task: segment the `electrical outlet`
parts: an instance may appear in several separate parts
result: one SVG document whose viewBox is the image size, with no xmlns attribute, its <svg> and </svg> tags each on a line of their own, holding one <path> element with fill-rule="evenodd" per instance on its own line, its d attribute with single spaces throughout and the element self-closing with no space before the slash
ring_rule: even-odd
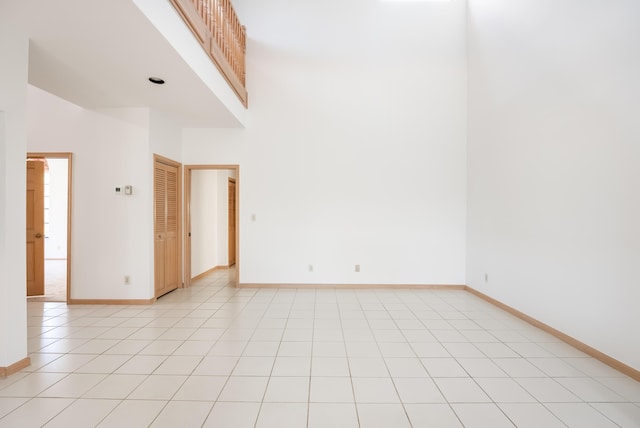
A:
<svg viewBox="0 0 640 428">
<path fill-rule="evenodd" d="M 361 265 L 357 264 L 355 266 L 355 272 L 360 272 L 360 266 Z"/>
<path fill-rule="evenodd" d="M 487 283 L 488 283 L 489 278 L 488 273 L 485 273 L 484 276 L 484 282 Z"/>
<path fill-rule="evenodd" d="M 308 270 L 309 272 L 313 272 L 314 270 L 314 268 L 312 264 L 309 264 L 308 266 Z"/>
<path fill-rule="evenodd" d="M 124 283 L 125 285 L 129 285 L 130 283 L 130 276 L 126 275 L 124 277 Z"/>
</svg>

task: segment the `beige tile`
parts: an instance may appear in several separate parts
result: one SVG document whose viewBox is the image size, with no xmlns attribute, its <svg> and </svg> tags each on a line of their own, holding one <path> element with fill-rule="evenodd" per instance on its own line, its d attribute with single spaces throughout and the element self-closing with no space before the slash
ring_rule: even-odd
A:
<svg viewBox="0 0 640 428">
<path fill-rule="evenodd" d="M 452 358 L 421 358 L 421 361 L 431 377 L 435 378 L 446 377 L 469 377 L 469 374 L 460 365 L 456 359 Z"/>
<path fill-rule="evenodd" d="M 163 362 L 168 357 L 162 356 L 152 356 L 136 355 L 129 359 L 127 362 L 117 369 L 115 373 L 120 374 L 149 374 L 154 372 Z"/>
<path fill-rule="evenodd" d="M 155 374 L 176 375 L 188 375 L 192 373 L 199 363 L 200 364 L 203 358 L 199 356 L 168 356 L 162 363 L 153 373 Z"/>
<path fill-rule="evenodd" d="M 168 375 L 154 375 L 149 376 L 132 392 L 128 398 L 139 400 L 170 400 L 186 380 L 186 376 Z"/>
<path fill-rule="evenodd" d="M 143 427 L 148 427 L 160 412 L 166 406 L 166 401 L 130 400 L 122 401 L 97 427 L 102 428 Z"/>
<path fill-rule="evenodd" d="M 478 378 L 476 381 L 484 391 L 495 403 L 528 403 L 537 402 L 537 400 L 527 392 L 517 383 L 513 379 L 507 378 Z"/>
<path fill-rule="evenodd" d="M 308 428 L 358 428 L 359 426 L 355 403 L 309 403 Z"/>
<path fill-rule="evenodd" d="M 431 426 L 441 428 L 464 428 L 456 415 L 448 404 L 405 404 L 405 408 L 413 427 L 429 427 Z"/>
<path fill-rule="evenodd" d="M 38 371 L 43 372 L 49 372 L 70 373 L 86 364 L 98 355 L 72 354 L 65 354 L 48 364 L 40 368 Z"/>
<path fill-rule="evenodd" d="M 197 427 L 202 426 L 212 407 L 213 403 L 198 401 L 171 401 L 164 407 L 150 426 L 152 428 Z"/>
<path fill-rule="evenodd" d="M 572 427 L 589 428 L 613 428 L 619 426 L 589 405 L 585 403 L 548 403 L 544 405 L 557 417 L 568 426 Z"/>
<path fill-rule="evenodd" d="M 278 357 L 308 357 L 312 355 L 312 341 L 300 341 L 296 342 L 290 341 L 281 342 L 277 353 Z"/>
<path fill-rule="evenodd" d="M 310 385 L 310 402 L 338 403 L 341 402 L 354 402 L 353 390 L 350 378 L 346 377 L 312 377 Z"/>
<path fill-rule="evenodd" d="M 355 398 L 356 403 L 399 403 L 400 401 L 394 385 L 390 378 L 354 378 L 352 379 Z"/>
<path fill-rule="evenodd" d="M 342 377 L 350 375 L 347 358 L 342 357 L 313 357 L 311 363 L 311 376 L 326 377 L 333 376 Z"/>
<path fill-rule="evenodd" d="M 233 371 L 232 375 L 237 376 L 269 376 L 271 373 L 275 359 L 275 357 L 241 357 L 238 361 Z"/>
<path fill-rule="evenodd" d="M 309 396 L 309 377 L 274 377 L 272 376 L 269 381 L 264 399 L 265 402 L 308 402 Z"/>
<path fill-rule="evenodd" d="M 211 401 L 215 401 L 218 397 L 224 386 L 228 378 L 224 376 L 189 376 L 174 396 L 173 400 Z"/>
<path fill-rule="evenodd" d="M 433 381 L 427 378 L 396 378 L 393 381 L 400 398 L 403 403 L 442 403 L 446 402 L 445 398 L 442 395 Z"/>
<path fill-rule="evenodd" d="M 274 357 L 278 354 L 278 350 L 280 343 L 279 341 L 250 341 L 247 345 L 243 352 L 243 356 L 258 357 Z"/>
<path fill-rule="evenodd" d="M 129 355 L 136 355 L 143 349 L 152 342 L 148 340 L 128 340 L 123 340 L 118 343 L 103 353 L 106 354 Z"/>
<path fill-rule="evenodd" d="M 514 424 L 519 428 L 537 428 L 541 427 L 550 428 L 562 428 L 567 427 L 545 407 L 539 403 L 500 403 L 498 405 Z"/>
<path fill-rule="evenodd" d="M 449 403 L 479 403 L 492 401 L 490 399 L 474 381 L 474 380 L 467 378 L 438 378 L 433 380 Z"/>
<path fill-rule="evenodd" d="M 421 362 L 418 358 L 386 358 L 385 361 L 391 376 L 395 378 L 406 377 L 413 378 L 428 377 L 429 375 Z"/>
<path fill-rule="evenodd" d="M 254 428 L 260 407 L 260 403 L 219 402 L 216 402 L 202 428 L 219 428 L 223 427 L 244 428 Z"/>
<path fill-rule="evenodd" d="M 132 357 L 125 355 L 100 355 L 74 371 L 77 373 L 84 373 L 107 374 L 113 373 L 127 361 Z"/>
<path fill-rule="evenodd" d="M 192 375 L 214 375 L 221 376 L 230 375 L 235 367 L 240 357 L 224 357 L 208 356 L 203 358 L 193 372 Z"/>
<path fill-rule="evenodd" d="M 197 340 L 187 340 L 178 347 L 173 353 L 173 355 L 192 356 L 205 356 L 209 352 L 213 345 L 212 342 Z"/>
<path fill-rule="evenodd" d="M 311 369 L 311 357 L 276 357 L 272 373 L 272 376 L 309 376 Z"/>
<path fill-rule="evenodd" d="M 25 398 L 9 397 L 0 397 L 0 419 L 6 415 L 22 405 L 27 402 L 29 398 L 23 397 Z"/>
<path fill-rule="evenodd" d="M 410 428 L 410 424 L 402 405 L 398 404 L 364 404 L 358 403 L 357 406 L 358 414 L 361 428 L 386 428 L 390 427 L 399 428 Z"/>
<path fill-rule="evenodd" d="M 119 404 L 118 400 L 96 399 L 81 399 L 74 402 L 44 426 L 48 428 L 90 427 L 95 426 Z"/>
<path fill-rule="evenodd" d="M 167 356 L 172 354 L 183 342 L 178 340 L 155 340 L 138 353 L 140 355 L 154 355 L 158 356 L 163 355 Z"/>
<path fill-rule="evenodd" d="M 497 428 L 512 428 L 516 426 L 508 419 L 498 406 L 492 403 L 481 404 L 475 403 L 456 403 L 451 406 L 466 428 L 484 428 L 488 427 Z"/>
<path fill-rule="evenodd" d="M 307 403 L 263 403 L 258 416 L 256 424 L 256 428 L 298 428 L 306 426 L 307 418 Z"/>
<path fill-rule="evenodd" d="M 581 401 L 580 399 L 553 379 L 549 378 L 518 378 L 514 380 L 518 383 L 528 392 L 539 401 L 543 403 L 564 402 L 577 402 Z"/>
<path fill-rule="evenodd" d="M 73 403 L 74 399 L 62 398 L 34 398 L 29 401 L 6 416 L 0 419 L 0 427 L 6 428 L 21 427 L 41 427 L 66 408 Z"/>
<path fill-rule="evenodd" d="M 607 402 L 623 402 L 626 400 L 620 395 L 593 379 L 587 378 L 558 378 L 555 380 L 567 389 L 586 402 L 598 402 L 602 403 Z"/>
<path fill-rule="evenodd" d="M 351 375 L 353 377 L 390 377 L 390 375 L 384 360 L 381 358 L 348 358 Z"/>
<path fill-rule="evenodd" d="M 229 378 L 218 399 L 220 401 L 254 402 L 261 402 L 263 399 L 268 380 L 268 377 L 243 377 L 233 376 Z"/>
<path fill-rule="evenodd" d="M 0 390 L 0 396 L 5 397 L 34 397 L 68 375 L 64 373 L 45 373 L 35 372 L 28 375 Z"/>
<path fill-rule="evenodd" d="M 104 378 L 101 382 L 96 385 L 86 393 L 84 395 L 85 398 L 124 399 L 148 377 L 145 375 L 117 375 L 113 374 Z"/>
<path fill-rule="evenodd" d="M 591 403 L 591 405 L 601 413 L 617 424 L 622 427 L 631 427 L 640 426 L 640 407 L 630 403 Z"/>
<path fill-rule="evenodd" d="M 106 377 L 104 374 L 77 374 L 70 374 L 39 394 L 40 397 L 75 398 L 78 398 L 82 396 Z"/>
</svg>

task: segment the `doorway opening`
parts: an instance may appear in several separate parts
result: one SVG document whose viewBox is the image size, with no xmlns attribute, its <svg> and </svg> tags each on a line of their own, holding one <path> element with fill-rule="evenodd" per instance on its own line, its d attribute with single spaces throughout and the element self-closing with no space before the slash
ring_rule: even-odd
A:
<svg viewBox="0 0 640 428">
<path fill-rule="evenodd" d="M 27 296 L 29 301 L 68 302 L 71 294 L 71 219 L 72 153 L 27 153 L 27 256 Z M 36 168 L 31 168 L 35 164 L 40 165 Z"/>
<path fill-rule="evenodd" d="M 239 247 L 238 243 L 239 231 L 238 221 L 239 215 L 238 203 L 239 185 L 239 165 L 191 165 L 185 167 L 185 263 L 184 267 L 185 275 L 184 282 L 186 288 L 193 282 L 217 270 L 227 270 L 229 281 L 236 287 L 239 280 Z"/>
</svg>

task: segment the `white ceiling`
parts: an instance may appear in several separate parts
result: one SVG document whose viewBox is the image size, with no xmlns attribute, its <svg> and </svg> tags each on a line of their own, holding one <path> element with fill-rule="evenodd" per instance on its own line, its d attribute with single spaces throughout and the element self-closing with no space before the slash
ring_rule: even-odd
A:
<svg viewBox="0 0 640 428">
<path fill-rule="evenodd" d="M 240 127 L 240 123 L 140 11 L 131 0 L 72 0 L 38 1 L 29 1 L 30 43 L 29 80 L 31 84 L 85 108 L 149 107 L 172 113 L 183 127 Z M 152 84 L 147 79 L 152 76 L 162 77 L 167 83 L 161 86 Z"/>
</svg>

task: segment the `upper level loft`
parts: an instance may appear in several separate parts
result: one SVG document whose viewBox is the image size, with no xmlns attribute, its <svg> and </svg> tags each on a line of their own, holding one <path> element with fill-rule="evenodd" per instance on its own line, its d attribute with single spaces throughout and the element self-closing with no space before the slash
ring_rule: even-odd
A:
<svg viewBox="0 0 640 428">
<path fill-rule="evenodd" d="M 17 25 L 29 40 L 29 59 L 28 80 L 30 84 L 83 108 L 126 119 L 131 109 L 162 112 L 181 128 L 244 128 L 248 122 L 247 93 L 245 86 L 245 54 L 246 36 L 228 0 L 191 1 L 181 0 L 57 0 L 53 2 L 22 0 L 14 3 L 19 21 Z M 153 76 L 162 79 L 166 84 L 156 85 L 148 80 Z"/>
<path fill-rule="evenodd" d="M 246 88 L 245 73 L 246 29 L 240 22 L 231 3 L 231 0 L 170 0 L 173 4 L 218 69 L 225 78 L 244 106 L 248 106 L 248 96 Z"/>
</svg>

